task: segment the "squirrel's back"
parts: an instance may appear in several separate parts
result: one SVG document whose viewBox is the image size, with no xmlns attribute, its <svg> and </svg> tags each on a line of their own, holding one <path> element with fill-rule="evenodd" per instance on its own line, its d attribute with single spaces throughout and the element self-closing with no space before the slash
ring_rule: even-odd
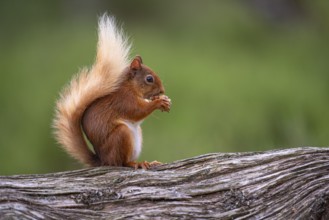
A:
<svg viewBox="0 0 329 220">
<path fill-rule="evenodd" d="M 81 120 L 86 109 L 92 102 L 99 98 L 112 93 L 118 88 L 123 79 L 122 75 L 124 70 L 128 65 L 128 57 L 130 49 L 127 39 L 124 35 L 122 29 L 117 28 L 114 17 L 110 17 L 105 14 L 99 19 L 98 28 L 98 40 L 96 60 L 94 64 L 90 70 L 86 69 L 82 69 L 78 75 L 73 78 L 68 86 L 62 92 L 59 99 L 56 104 L 55 118 L 53 124 L 55 131 L 55 135 L 57 140 L 70 155 L 81 162 L 92 166 L 98 164 L 97 158 L 88 148 L 83 136 L 81 128 Z"/>
</svg>

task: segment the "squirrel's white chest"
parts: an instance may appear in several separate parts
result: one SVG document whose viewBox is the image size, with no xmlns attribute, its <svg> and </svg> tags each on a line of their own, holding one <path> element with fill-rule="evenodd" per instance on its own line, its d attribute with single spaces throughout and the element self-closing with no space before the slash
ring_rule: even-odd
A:
<svg viewBox="0 0 329 220">
<path fill-rule="evenodd" d="M 142 133 L 141 128 L 140 126 L 143 121 L 133 122 L 128 121 L 124 121 L 124 124 L 130 129 L 132 138 L 133 146 L 133 150 L 131 160 L 134 161 L 138 158 L 141 152 L 142 144 Z"/>
</svg>

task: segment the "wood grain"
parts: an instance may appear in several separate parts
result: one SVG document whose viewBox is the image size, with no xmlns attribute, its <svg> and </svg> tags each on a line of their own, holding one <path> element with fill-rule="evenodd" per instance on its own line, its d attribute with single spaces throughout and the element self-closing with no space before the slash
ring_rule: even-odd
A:
<svg viewBox="0 0 329 220">
<path fill-rule="evenodd" d="M 239 153 L 216 153 L 199 156 L 163 165 L 148 171 L 116 167 L 102 167 L 42 175 L 27 175 L 5 176 L 0 177 L 0 219 L 329 219 L 329 148 L 304 147 L 263 152 Z"/>
</svg>

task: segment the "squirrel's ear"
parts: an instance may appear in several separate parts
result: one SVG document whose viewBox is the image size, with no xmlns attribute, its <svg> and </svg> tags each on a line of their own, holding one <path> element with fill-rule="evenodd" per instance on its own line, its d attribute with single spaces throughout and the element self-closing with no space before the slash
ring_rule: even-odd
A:
<svg viewBox="0 0 329 220">
<path fill-rule="evenodd" d="M 137 70 L 141 69 L 142 59 L 140 56 L 136 56 L 132 62 L 131 63 L 130 68 L 133 70 Z"/>
<path fill-rule="evenodd" d="M 139 60 L 142 65 L 143 63 L 142 59 L 140 55 L 137 55 L 136 54 L 135 59 L 138 59 Z"/>
</svg>

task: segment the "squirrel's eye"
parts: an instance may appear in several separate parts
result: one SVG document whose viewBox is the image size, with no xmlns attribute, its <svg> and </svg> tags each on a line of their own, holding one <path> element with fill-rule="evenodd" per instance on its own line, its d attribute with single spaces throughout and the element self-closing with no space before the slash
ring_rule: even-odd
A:
<svg viewBox="0 0 329 220">
<path fill-rule="evenodd" d="M 154 77 L 151 75 L 147 75 L 149 76 L 145 76 L 147 77 L 145 78 L 147 83 L 153 83 L 154 81 Z"/>
</svg>

